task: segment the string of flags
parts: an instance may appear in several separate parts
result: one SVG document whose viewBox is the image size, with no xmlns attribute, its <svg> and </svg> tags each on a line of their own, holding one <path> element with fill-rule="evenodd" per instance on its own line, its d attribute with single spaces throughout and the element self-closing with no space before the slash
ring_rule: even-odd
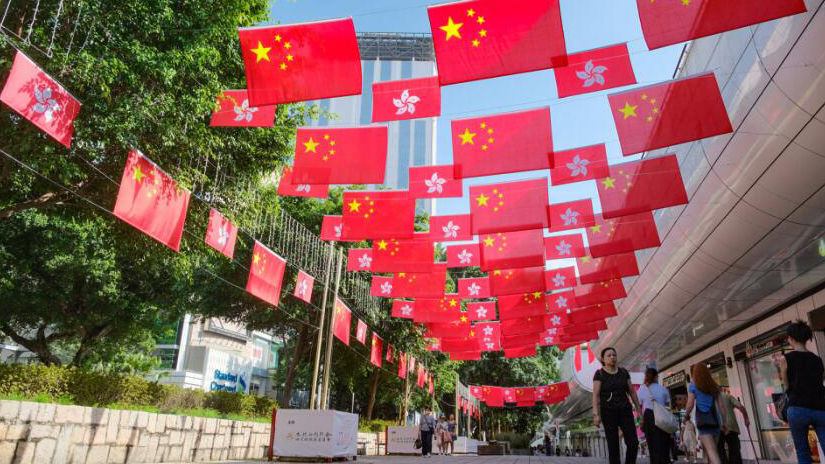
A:
<svg viewBox="0 0 825 464">
<path fill-rule="evenodd" d="M 561 382 L 548 385 L 511 387 L 488 386 L 470 385 L 470 395 L 482 402 L 489 407 L 495 407 L 499 408 L 503 407 L 507 404 L 517 407 L 531 407 L 537 404 L 543 404 L 547 405 L 559 403 L 565 399 L 570 393 L 568 382 Z"/>
</svg>

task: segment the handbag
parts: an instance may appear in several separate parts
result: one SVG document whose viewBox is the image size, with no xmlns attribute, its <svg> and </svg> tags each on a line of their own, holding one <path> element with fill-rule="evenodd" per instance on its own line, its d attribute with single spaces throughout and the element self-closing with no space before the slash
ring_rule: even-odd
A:
<svg viewBox="0 0 825 464">
<path fill-rule="evenodd" d="M 414 443 L 414 448 L 417 449 L 421 449 L 423 444 L 421 438 L 419 437 L 418 439 L 417 437 Z"/>
<path fill-rule="evenodd" d="M 789 404 L 789 397 L 786 391 L 778 395 L 780 397 L 776 400 L 776 405 L 777 413 L 780 419 L 784 422 L 788 423 L 787 415 Z"/>
<path fill-rule="evenodd" d="M 719 427 L 719 422 L 718 417 L 716 413 L 716 409 L 715 398 L 709 411 L 705 412 L 701 411 L 697 404 L 696 411 L 697 409 L 696 419 L 697 427 L 701 429 L 702 428 L 710 428 Z"/>
<path fill-rule="evenodd" d="M 675 433 L 675 431 L 679 429 L 679 424 L 675 416 L 663 405 L 654 400 L 653 402 L 654 422 L 658 428 L 671 435 Z"/>
</svg>

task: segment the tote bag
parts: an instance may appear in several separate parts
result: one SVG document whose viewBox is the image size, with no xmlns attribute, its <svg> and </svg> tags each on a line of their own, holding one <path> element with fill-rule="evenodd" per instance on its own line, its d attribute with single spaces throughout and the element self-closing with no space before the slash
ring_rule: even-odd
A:
<svg viewBox="0 0 825 464">
<path fill-rule="evenodd" d="M 654 400 L 653 403 L 654 420 L 656 427 L 671 435 L 680 427 L 675 416 L 663 405 Z"/>
</svg>

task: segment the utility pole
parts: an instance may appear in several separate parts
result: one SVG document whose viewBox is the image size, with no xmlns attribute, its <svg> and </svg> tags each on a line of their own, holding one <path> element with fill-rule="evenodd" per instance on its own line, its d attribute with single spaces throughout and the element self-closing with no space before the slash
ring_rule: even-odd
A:
<svg viewBox="0 0 825 464">
<path fill-rule="evenodd" d="M 329 289 L 329 285 L 331 277 L 332 264 L 334 256 L 334 242 L 330 241 L 329 246 L 329 253 L 324 281 L 324 288 L 321 308 L 318 325 L 318 331 L 316 339 L 316 346 L 314 364 L 311 388 L 310 404 L 309 409 L 316 409 L 316 396 L 318 384 L 318 378 L 323 338 L 324 326 Z"/>
<path fill-rule="evenodd" d="M 326 351 L 322 386 L 321 409 L 328 409 L 329 395 L 329 385 L 333 344 L 334 309 L 330 315 L 330 321 L 328 327 Z M 333 298 L 333 309 L 339 294 L 341 273 L 344 254 L 343 247 L 338 252 L 338 258 L 336 268 L 336 274 Z"/>
</svg>

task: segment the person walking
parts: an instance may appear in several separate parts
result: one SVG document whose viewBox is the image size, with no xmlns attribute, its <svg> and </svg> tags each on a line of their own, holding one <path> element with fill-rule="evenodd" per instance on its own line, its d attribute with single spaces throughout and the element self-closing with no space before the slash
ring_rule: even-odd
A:
<svg viewBox="0 0 825 464">
<path fill-rule="evenodd" d="M 445 415 L 441 415 L 437 423 L 435 436 L 438 444 L 439 454 L 444 456 L 448 447 L 449 433 L 447 427 L 447 420 Z"/>
<path fill-rule="evenodd" d="M 448 430 L 450 433 L 451 439 L 449 443 L 449 455 L 452 455 L 454 452 L 454 445 L 457 438 L 457 426 L 456 419 L 454 414 L 450 414 L 448 422 Z"/>
<path fill-rule="evenodd" d="M 809 464 L 813 461 L 808 438 L 808 430 L 812 426 L 816 433 L 821 451 L 825 448 L 825 387 L 823 387 L 823 363 L 821 358 L 807 350 L 806 343 L 812 339 L 812 330 L 804 321 L 795 321 L 788 326 L 787 333 L 793 350 L 784 354 L 780 361 L 780 372 L 788 397 L 787 421 L 789 425 L 799 464 Z"/>
<path fill-rule="evenodd" d="M 645 372 L 644 385 L 638 390 L 638 396 L 641 403 L 643 412 L 642 419 L 642 427 L 648 446 L 650 458 L 650 464 L 670 464 L 670 447 L 669 434 L 656 426 L 655 421 L 654 406 L 654 402 L 664 406 L 670 406 L 670 395 L 667 389 L 660 385 L 657 380 L 658 374 L 657 370 L 653 368 L 647 368 Z"/>
<path fill-rule="evenodd" d="M 419 438 L 421 439 L 422 447 L 422 456 L 427 457 L 432 457 L 432 443 L 433 437 L 436 427 L 436 422 L 430 409 L 426 408 L 419 426 Z"/>
<path fill-rule="evenodd" d="M 624 441 L 627 449 L 625 460 L 626 464 L 635 464 L 639 445 L 633 415 L 633 408 L 639 411 L 639 402 L 634 388 L 630 380 L 630 375 L 626 369 L 617 366 L 617 353 L 614 347 L 603 348 L 600 354 L 603 367 L 596 372 L 593 379 L 592 407 L 594 416 L 593 421 L 596 427 L 603 423 L 606 438 L 608 443 L 609 464 L 620 464 L 621 460 L 619 441 L 619 430 L 621 429 Z"/>
<path fill-rule="evenodd" d="M 552 456 L 553 454 L 552 450 L 553 451 L 550 431 L 548 430 L 544 430 L 543 438 L 543 442 L 546 456 Z"/>
<path fill-rule="evenodd" d="M 718 446 L 718 450 L 722 464 L 742 464 L 742 460 L 739 435 L 740 431 L 735 415 L 734 410 L 738 410 L 742 413 L 745 426 L 749 428 L 749 419 L 746 410 L 739 400 L 724 390 L 720 393 L 721 413 L 727 426 L 727 431 L 721 433 Z"/>
<path fill-rule="evenodd" d="M 727 429 L 725 418 L 720 414 L 721 406 L 719 391 L 719 387 L 712 377 L 705 363 L 697 363 L 692 370 L 692 379 L 688 389 L 688 397 L 684 422 L 689 422 L 695 405 L 696 413 L 696 423 L 700 442 L 710 464 L 721 464 L 717 446 L 720 434 Z"/>
</svg>

